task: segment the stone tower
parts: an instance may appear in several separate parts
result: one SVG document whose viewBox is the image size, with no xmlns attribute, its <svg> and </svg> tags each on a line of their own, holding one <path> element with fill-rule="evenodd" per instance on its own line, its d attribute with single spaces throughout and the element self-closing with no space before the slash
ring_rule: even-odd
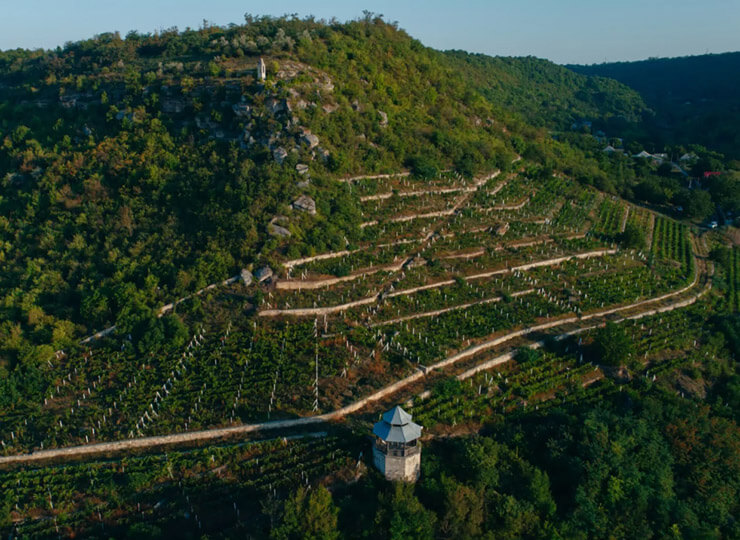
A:
<svg viewBox="0 0 740 540">
<path fill-rule="evenodd" d="M 419 477 L 420 472 L 421 446 L 419 442 L 422 427 L 412 421 L 412 416 L 403 410 L 400 406 L 397 406 L 383 414 L 382 420 L 374 425 L 373 432 L 376 438 L 373 450 L 374 464 L 385 476 L 389 480 L 400 480 L 414 483 Z"/>
<path fill-rule="evenodd" d="M 266 78 L 266 66 L 262 58 L 260 56 L 257 66 L 257 79 L 260 81 L 264 81 Z"/>
</svg>

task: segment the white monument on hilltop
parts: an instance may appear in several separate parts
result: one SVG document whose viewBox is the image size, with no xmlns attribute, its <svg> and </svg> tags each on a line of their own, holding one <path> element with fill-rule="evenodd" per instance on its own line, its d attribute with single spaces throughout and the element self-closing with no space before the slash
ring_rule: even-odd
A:
<svg viewBox="0 0 740 540">
<path fill-rule="evenodd" d="M 374 464 L 385 476 L 389 480 L 400 480 L 410 482 L 418 480 L 420 472 L 421 446 L 418 440 L 421 435 L 422 427 L 412 421 L 412 416 L 403 410 L 399 405 L 382 415 L 382 420 L 374 425 L 373 432 L 376 438 L 373 450 Z"/>
<path fill-rule="evenodd" d="M 260 56 L 257 66 L 257 79 L 260 81 L 265 81 L 266 79 L 266 66 L 262 58 Z"/>
</svg>

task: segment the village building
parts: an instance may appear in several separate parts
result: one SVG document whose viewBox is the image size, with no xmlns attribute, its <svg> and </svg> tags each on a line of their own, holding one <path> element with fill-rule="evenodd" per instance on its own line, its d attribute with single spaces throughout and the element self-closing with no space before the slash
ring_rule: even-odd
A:
<svg viewBox="0 0 740 540">
<path fill-rule="evenodd" d="M 266 79 L 266 66 L 263 59 L 260 56 L 257 66 L 257 79 L 260 81 L 265 81 Z"/>
<path fill-rule="evenodd" d="M 397 480 L 411 482 L 418 480 L 420 473 L 421 451 L 420 439 L 422 427 L 412 421 L 412 416 L 399 406 L 397 406 L 383 414 L 382 419 L 374 425 L 373 432 L 376 438 L 373 448 L 374 465 L 389 480 Z"/>
</svg>

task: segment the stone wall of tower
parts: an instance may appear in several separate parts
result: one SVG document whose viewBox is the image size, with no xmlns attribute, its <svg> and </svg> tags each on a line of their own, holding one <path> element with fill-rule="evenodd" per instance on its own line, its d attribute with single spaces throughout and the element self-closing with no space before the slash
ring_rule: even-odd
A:
<svg viewBox="0 0 740 540">
<path fill-rule="evenodd" d="M 420 473 L 421 452 L 417 452 L 412 455 L 401 457 L 386 455 L 375 447 L 373 450 L 374 463 L 377 469 L 389 480 L 398 480 L 410 482 L 414 482 L 418 480 Z"/>
</svg>

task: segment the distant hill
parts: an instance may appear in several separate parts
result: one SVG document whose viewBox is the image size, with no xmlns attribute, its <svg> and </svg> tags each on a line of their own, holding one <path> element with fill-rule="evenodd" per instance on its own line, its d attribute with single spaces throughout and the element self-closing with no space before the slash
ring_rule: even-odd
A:
<svg viewBox="0 0 740 540">
<path fill-rule="evenodd" d="M 605 125 L 616 121 L 634 123 L 641 122 L 647 107 L 639 94 L 625 85 L 604 76 L 581 75 L 549 61 L 533 57 L 495 57 L 458 51 L 447 51 L 445 55 L 448 62 L 461 73 L 461 77 L 472 82 L 481 93 L 494 103 L 520 115 L 531 125 L 562 129 L 568 129 L 572 123 L 584 119 Z"/>
<path fill-rule="evenodd" d="M 636 90 L 655 113 L 654 117 L 645 121 L 646 136 L 658 144 L 681 144 L 698 143 L 722 152 L 737 160 L 740 156 L 740 51 L 730 53 L 655 59 L 633 62 L 624 62 L 589 65 L 571 65 L 567 67 L 577 73 L 612 78 Z"/>
</svg>

